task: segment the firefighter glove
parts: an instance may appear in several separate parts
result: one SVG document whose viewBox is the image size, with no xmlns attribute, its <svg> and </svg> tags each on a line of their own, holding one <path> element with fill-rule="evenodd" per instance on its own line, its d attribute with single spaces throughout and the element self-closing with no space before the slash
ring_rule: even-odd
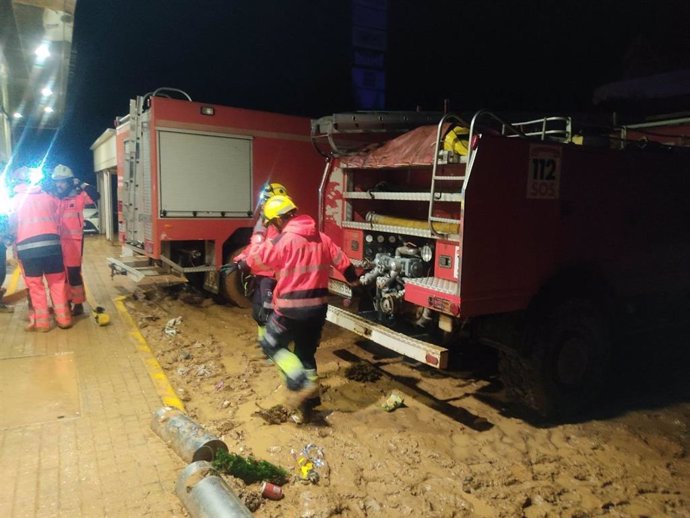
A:
<svg viewBox="0 0 690 518">
<path fill-rule="evenodd" d="M 238 270 L 238 263 L 234 262 L 224 264 L 220 269 L 221 274 L 226 276 L 231 274 Z"/>
</svg>

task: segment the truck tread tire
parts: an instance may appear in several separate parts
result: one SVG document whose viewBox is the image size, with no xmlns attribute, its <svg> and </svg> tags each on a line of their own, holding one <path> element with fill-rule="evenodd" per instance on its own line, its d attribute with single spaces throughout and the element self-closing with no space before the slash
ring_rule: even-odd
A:
<svg viewBox="0 0 690 518">
<path fill-rule="evenodd" d="M 598 394 L 603 382 L 611 350 L 611 342 L 608 327 L 603 314 L 594 303 L 585 299 L 575 298 L 566 300 L 554 306 L 538 320 L 538 326 L 532 334 L 531 354 L 527 357 L 508 353 L 501 353 L 499 367 L 508 395 L 547 418 L 567 418 L 575 416 L 587 408 Z"/>
<path fill-rule="evenodd" d="M 243 274 L 239 270 L 221 278 L 221 282 L 222 294 L 225 299 L 232 304 L 241 308 L 249 308 L 253 305 L 251 299 L 246 296 L 243 284 Z M 228 254 L 225 262 L 228 263 L 246 247 L 241 247 Z"/>
</svg>

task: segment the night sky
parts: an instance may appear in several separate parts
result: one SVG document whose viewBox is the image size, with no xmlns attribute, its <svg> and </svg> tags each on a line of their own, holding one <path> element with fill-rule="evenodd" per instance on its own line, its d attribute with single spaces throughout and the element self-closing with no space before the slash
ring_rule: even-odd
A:
<svg viewBox="0 0 690 518">
<path fill-rule="evenodd" d="M 351 80 L 352 54 L 351 0 L 78 0 L 73 41 L 74 53 L 65 120 L 49 156 L 48 165 L 60 162 L 72 165 L 79 176 L 90 178 L 92 171 L 91 143 L 106 129 L 113 126 L 114 117 L 127 114 L 129 99 L 163 86 L 182 88 L 197 101 L 315 117 L 357 109 Z M 485 108 L 501 112 L 574 113 L 608 109 L 590 104 L 594 87 L 617 80 L 690 67 L 690 2 L 686 0 L 549 0 L 388 0 L 387 48 L 385 54 L 386 110 L 442 110 L 444 98 L 449 100 L 451 109 L 464 112 Z M 30 151 L 43 154 L 51 134 L 32 135 L 33 146 L 20 149 L 25 161 Z"/>
</svg>

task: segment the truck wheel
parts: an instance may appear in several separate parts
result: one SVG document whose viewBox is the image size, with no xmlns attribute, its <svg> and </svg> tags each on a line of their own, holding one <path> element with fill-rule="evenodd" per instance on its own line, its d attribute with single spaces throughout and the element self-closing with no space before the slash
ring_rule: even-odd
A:
<svg viewBox="0 0 690 518">
<path fill-rule="evenodd" d="M 245 285 L 247 281 L 247 275 L 239 271 L 236 271 L 228 275 L 221 277 L 220 284 L 220 290 L 223 297 L 229 302 L 241 308 L 248 308 L 252 306 L 252 301 L 246 294 Z M 226 263 L 229 262 L 245 248 L 241 247 L 228 254 L 226 258 Z"/>
<path fill-rule="evenodd" d="M 499 364 L 500 372 L 509 395 L 548 418 L 567 418 L 576 415 L 588 407 L 598 394 L 604 379 L 611 348 L 609 332 L 605 319 L 595 304 L 585 299 L 570 299 L 559 304 L 542 316 L 537 327 L 532 334 L 531 355 L 527 357 L 502 352 Z"/>
</svg>

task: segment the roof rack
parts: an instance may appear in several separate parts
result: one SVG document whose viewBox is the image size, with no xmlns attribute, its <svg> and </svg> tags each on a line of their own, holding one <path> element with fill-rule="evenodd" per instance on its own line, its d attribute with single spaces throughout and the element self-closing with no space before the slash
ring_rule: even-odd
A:
<svg viewBox="0 0 690 518">
<path fill-rule="evenodd" d="M 369 145 L 384 142 L 422 125 L 436 124 L 443 116 L 442 112 L 392 111 L 373 111 L 369 112 L 359 112 L 339 113 L 311 120 L 311 136 L 313 145 L 320 154 L 327 157 L 351 154 Z"/>
</svg>

